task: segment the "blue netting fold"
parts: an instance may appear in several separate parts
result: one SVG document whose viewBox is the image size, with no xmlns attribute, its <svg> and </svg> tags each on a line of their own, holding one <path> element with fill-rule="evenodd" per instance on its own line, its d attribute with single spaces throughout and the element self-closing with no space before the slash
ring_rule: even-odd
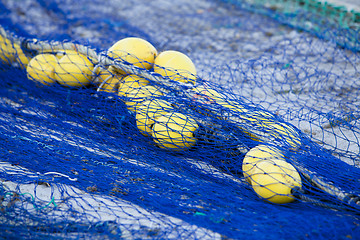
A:
<svg viewBox="0 0 360 240">
<path fill-rule="evenodd" d="M 83 56 L 95 66 L 119 78 L 114 86 L 95 69 L 90 75 L 92 79 L 86 86 L 70 87 L 57 80 L 50 86 L 35 82 L 20 61 L 19 54 L 10 64 L 3 58 L 0 68 L 0 220 L 1 236 L 5 238 L 66 238 L 185 239 L 219 239 L 223 238 L 268 239 L 337 239 L 356 238 L 360 235 L 359 222 L 360 202 L 357 80 L 359 53 L 352 48 L 339 47 L 331 34 L 340 37 L 338 29 L 329 28 L 318 37 L 283 25 L 268 16 L 261 15 L 249 5 L 233 5 L 216 1 L 191 2 L 186 0 L 171 4 L 160 1 L 145 4 L 137 1 L 129 1 L 120 5 L 112 1 L 106 5 L 98 1 L 89 2 L 29 1 L 3 1 L 0 5 L 0 22 L 15 49 L 18 45 L 30 60 L 45 50 L 56 59 L 61 54 L 68 56 Z M 109 49 L 112 44 L 125 37 L 139 37 L 152 43 L 158 51 L 175 50 L 188 54 L 197 67 L 196 84 L 192 84 L 193 78 L 184 78 L 186 83 L 171 80 L 170 72 L 164 78 L 153 69 L 143 70 L 125 62 L 110 62 L 116 60 Z M 248 179 L 244 170 L 244 160 L 250 150 L 262 145 L 270 149 L 262 152 L 273 154 L 272 149 L 280 152 L 283 159 L 299 173 L 301 188 L 294 188 L 290 194 L 297 200 L 283 205 L 264 200 L 256 191 L 265 184 L 253 181 L 265 171 L 264 176 L 274 173 L 253 165 L 256 173 Z M 157 89 L 144 98 L 118 93 L 125 80 L 119 70 L 126 67 L 143 78 L 147 85 Z M 152 105 L 161 103 L 160 116 L 139 132 L 140 123 L 147 124 Z M 294 170 L 287 165 L 281 174 L 295 180 Z M 77 53 L 62 53 L 58 47 L 76 46 Z M 75 76 L 77 69 L 86 65 L 84 61 L 70 75 Z M 132 82 L 129 88 L 140 89 Z M 274 160 L 264 159 L 270 166 Z M 41 13 L 43 18 L 33 18 Z"/>
</svg>

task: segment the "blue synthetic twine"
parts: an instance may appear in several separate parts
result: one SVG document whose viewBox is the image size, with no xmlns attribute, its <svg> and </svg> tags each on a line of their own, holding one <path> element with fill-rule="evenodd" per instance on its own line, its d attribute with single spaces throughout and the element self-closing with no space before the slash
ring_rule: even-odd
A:
<svg viewBox="0 0 360 240">
<path fill-rule="evenodd" d="M 148 40 L 160 51 L 171 49 L 182 51 L 193 59 L 198 69 L 199 77 L 205 83 L 253 112 L 262 111 L 274 117 L 276 121 L 294 127 L 303 142 L 298 150 L 290 150 L 285 138 L 276 139 L 270 144 L 279 146 L 301 173 L 303 184 L 298 201 L 282 205 L 269 203 L 258 197 L 248 183 L 243 179 L 241 167 L 244 154 L 237 150 L 238 145 L 250 148 L 260 144 L 240 129 L 266 130 L 260 126 L 250 126 L 249 122 L 234 124 L 209 111 L 210 105 L 197 103 L 180 95 L 185 89 L 175 90 L 164 98 L 181 106 L 178 110 L 200 120 L 211 121 L 213 125 L 200 124 L 197 144 L 189 150 L 177 152 L 158 148 L 151 139 L 140 134 L 137 128 L 134 114 L 128 110 L 120 97 L 110 93 L 96 91 L 96 86 L 77 89 L 67 88 L 60 85 L 44 86 L 27 79 L 26 71 L 18 67 L 5 64 L 0 64 L 0 164 L 10 163 L 0 169 L 0 236 L 4 238 L 68 239 L 77 238 L 102 239 L 115 237 L 149 239 L 183 238 L 214 238 L 211 232 L 226 239 L 357 239 L 360 235 L 359 206 L 355 203 L 360 193 L 358 98 L 359 53 L 338 47 L 333 41 L 322 40 L 312 35 L 289 28 L 272 19 L 217 1 L 200 1 L 196 3 L 186 0 L 171 4 L 162 1 L 146 4 L 140 1 L 128 1 L 120 6 L 114 2 L 86 1 L 3 1 L 0 5 L 0 25 L 20 37 L 77 42 L 100 51 L 108 49 L 113 43 L 125 37 L 134 36 Z M 93 198 L 100 197 L 109 210 L 121 200 L 133 204 L 133 210 L 119 206 L 120 215 L 113 213 L 114 220 L 108 220 L 98 205 L 91 203 L 85 204 L 89 195 Z M 345 199 L 340 199 L 315 186 L 311 179 L 319 179 L 349 194 Z M 149 211 L 148 224 L 127 223 L 124 219 L 131 218 L 139 208 Z M 167 228 L 169 222 L 175 222 L 154 213 L 159 213 L 182 220 L 183 224 Z M 40 189 L 50 192 L 61 189 L 61 196 L 55 195 L 44 201 Z M 36 194 L 21 189 L 25 184 L 34 184 Z M 67 185 L 80 189 L 83 193 L 72 194 Z M 43 19 L 33 19 L 34 12 L 46 14 Z M 8 182 L 16 183 L 17 188 L 9 190 Z M 197 233 L 201 229 L 209 230 L 201 237 Z M 185 223 L 195 225 L 195 229 L 185 228 Z M 31 6 L 28 12 L 20 12 L 25 6 Z"/>
</svg>

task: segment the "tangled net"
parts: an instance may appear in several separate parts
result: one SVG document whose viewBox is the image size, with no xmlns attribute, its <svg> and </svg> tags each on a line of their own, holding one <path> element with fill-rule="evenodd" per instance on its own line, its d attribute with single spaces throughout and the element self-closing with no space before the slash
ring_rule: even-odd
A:
<svg viewBox="0 0 360 240">
<path fill-rule="evenodd" d="M 61 4 L 57 1 L 1 2 L 0 55 L 1 186 L 0 190 L 1 236 L 11 238 L 81 238 L 170 239 L 283 238 L 298 239 L 313 238 L 324 239 L 355 238 L 359 235 L 360 187 L 358 124 L 358 38 L 358 13 L 349 11 L 327 24 L 325 16 L 309 10 L 314 1 L 295 1 L 293 5 L 279 5 L 271 10 L 250 1 L 200 1 L 195 3 L 183 0 L 170 6 L 162 1 L 145 4 L 134 0 L 120 5 L 115 1 L 104 7 L 100 2 L 70 1 Z M 318 9 L 337 9 L 330 5 L 317 3 Z M 45 12 L 41 20 L 33 17 Z M 155 33 L 154 26 L 161 26 Z"/>
</svg>

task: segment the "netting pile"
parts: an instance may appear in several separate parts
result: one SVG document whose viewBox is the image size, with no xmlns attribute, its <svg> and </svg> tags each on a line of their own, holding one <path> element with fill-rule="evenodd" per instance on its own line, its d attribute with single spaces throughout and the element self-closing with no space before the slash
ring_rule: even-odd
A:
<svg viewBox="0 0 360 240">
<path fill-rule="evenodd" d="M 60 239 L 113 239 L 358 239 L 360 235 L 360 202 L 359 81 L 359 46 L 358 13 L 327 23 L 324 14 L 301 7 L 314 1 L 294 1 L 298 9 L 290 14 L 259 7 L 245 1 L 136 1 L 83 1 L 1 0 L 0 5 L 0 61 L 0 236 L 4 238 Z M 144 40 L 153 46 L 151 54 L 155 63 L 138 57 L 131 53 L 111 49 L 117 41 L 131 37 Z M 196 68 L 193 72 L 161 65 L 160 56 L 166 53 L 183 53 Z"/>
</svg>

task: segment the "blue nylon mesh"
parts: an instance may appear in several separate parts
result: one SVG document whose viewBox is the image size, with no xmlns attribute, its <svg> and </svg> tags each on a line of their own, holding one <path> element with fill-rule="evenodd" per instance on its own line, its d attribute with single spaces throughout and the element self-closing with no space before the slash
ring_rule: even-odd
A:
<svg viewBox="0 0 360 240">
<path fill-rule="evenodd" d="M 360 196 L 358 124 L 358 68 L 359 55 L 353 45 L 346 46 L 320 32 L 319 36 L 281 24 L 282 15 L 261 15 L 250 5 L 235 4 L 219 1 L 155 1 L 148 3 L 133 0 L 124 2 L 82 1 L 1 1 L 0 23 L 8 31 L 26 39 L 37 38 L 46 42 L 51 40 L 76 42 L 95 49 L 99 53 L 108 49 L 114 42 L 127 37 L 140 37 L 152 43 L 159 51 L 178 50 L 188 55 L 194 62 L 198 71 L 198 82 L 222 93 L 225 100 L 243 106 L 248 112 L 242 113 L 211 103 L 201 103 L 185 97 L 186 87 L 178 83 L 178 90 L 150 81 L 152 85 L 168 89 L 171 93 L 161 98 L 181 107 L 176 110 L 198 120 L 199 127 L 195 133 L 198 143 L 187 151 L 171 151 L 157 147 L 152 138 L 142 135 L 138 130 L 134 113 L 126 108 L 122 98 L 113 93 L 97 92 L 95 84 L 85 88 L 68 88 L 60 85 L 48 86 L 37 84 L 27 78 L 26 71 L 17 65 L 2 63 L 0 67 L 0 120 L 1 138 L 0 233 L 3 238 L 68 239 L 86 238 L 97 239 L 117 238 L 132 239 L 228 239 L 356 239 L 360 234 L 358 215 L 360 211 L 356 196 Z M 248 150 L 261 143 L 246 133 L 269 132 L 268 121 L 287 126 L 294 131 L 291 136 L 276 134 L 268 145 L 279 147 L 286 155 L 288 162 L 294 165 L 302 177 L 302 198 L 287 204 L 273 204 L 261 199 L 244 179 L 242 169 L 243 151 L 239 151 L 239 146 Z M 327 183 L 342 191 L 336 195 L 327 193 L 314 183 Z M 299 136 L 302 145 L 294 150 L 291 145 L 294 136 Z M 244 119 L 234 123 L 229 116 Z M 258 116 L 266 113 L 267 119 Z M 339 30 L 329 29 L 330 34 Z"/>
</svg>

